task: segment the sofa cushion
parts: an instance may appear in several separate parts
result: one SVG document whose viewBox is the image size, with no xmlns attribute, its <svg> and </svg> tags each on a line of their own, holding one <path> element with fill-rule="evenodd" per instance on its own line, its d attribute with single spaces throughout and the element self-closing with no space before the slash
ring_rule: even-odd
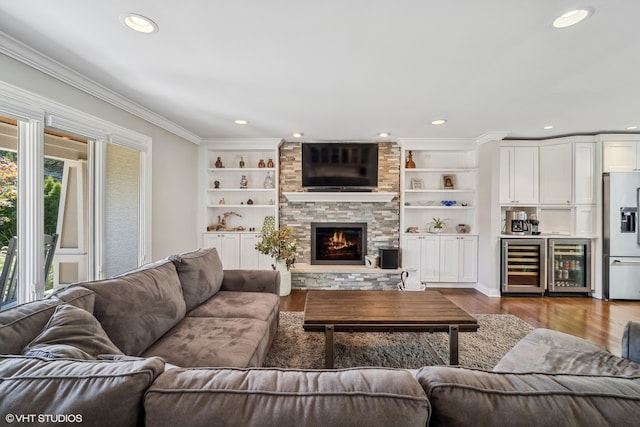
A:
<svg viewBox="0 0 640 427">
<path fill-rule="evenodd" d="M 50 360 L 38 358 L 18 356 L 0 356 L 0 413 L 5 421 L 5 414 L 32 414 L 68 417 L 62 420 L 36 423 L 40 425 L 58 424 L 63 425 L 94 425 L 137 426 L 143 423 L 143 410 L 142 401 L 144 393 L 164 368 L 164 364 L 160 358 L 143 359 L 134 361 L 79 361 L 58 359 Z"/>
<path fill-rule="evenodd" d="M 216 248 L 204 248 L 193 252 L 171 256 L 170 258 L 175 264 L 176 268 L 182 287 L 187 311 L 190 311 L 217 293 L 221 286 L 224 274 L 223 267 Z"/>
<path fill-rule="evenodd" d="M 267 353 L 270 342 L 267 323 L 261 320 L 241 318 L 219 318 L 212 320 L 211 318 L 185 317 L 181 322 L 142 354 L 146 357 L 153 356 L 160 356 L 168 363 L 182 367 L 218 367 L 222 366 L 239 367 L 261 366 Z"/>
<path fill-rule="evenodd" d="M 274 315 L 277 316 L 279 312 L 279 296 L 270 293 L 252 292 L 221 291 L 204 302 L 186 315 L 190 317 L 221 317 L 228 318 L 241 317 L 252 318 L 265 321 L 269 321 Z"/>
<path fill-rule="evenodd" d="M 181 425 L 188 419 L 190 425 L 216 425 L 260 427 L 337 426 L 351 425 L 368 426 L 426 426 L 430 412 L 430 406 L 424 392 L 413 376 L 408 371 L 377 368 L 362 368 L 342 370 L 222 369 L 171 369 L 162 374 L 150 388 L 144 399 L 147 425 L 159 427 Z"/>
<path fill-rule="evenodd" d="M 55 291 L 52 295 L 52 297 L 58 299 L 63 302 L 85 310 L 91 313 L 93 313 L 95 301 L 95 295 L 93 291 L 79 286 L 68 286 Z"/>
<path fill-rule="evenodd" d="M 138 356 L 147 348 L 182 319 L 186 311 L 180 283 L 173 262 L 166 260 L 111 279 L 85 283 L 82 286 L 94 291 L 96 296 L 94 314 L 114 344 L 127 355 Z"/>
<path fill-rule="evenodd" d="M 452 367 L 433 366 L 421 368 L 415 376 L 423 387 L 432 406 L 430 425 L 447 426 L 513 425 L 524 426 L 579 426 L 583 425 L 604 426 L 635 425 L 640 417 L 640 377 L 620 378 L 622 377 L 551 374 L 521 374 L 499 373 Z"/>
<path fill-rule="evenodd" d="M 640 375 L 640 364 L 614 355 L 601 346 L 584 339 L 553 330 L 539 328 L 531 332 L 521 339 L 499 362 L 494 368 L 493 372 L 523 372 L 609 375 L 618 376 L 633 376 Z"/>
<path fill-rule="evenodd" d="M 67 304 L 63 304 L 58 306 L 42 332 L 22 351 L 26 355 L 54 358 L 97 359 L 99 354 L 123 354 L 120 350 L 112 343 L 95 317 L 90 313 L 80 308 Z"/>
<path fill-rule="evenodd" d="M 0 312 L 0 354 L 19 354 L 23 348 L 41 332 L 55 310 L 56 306 L 62 303 L 58 300 L 54 299 L 45 299 L 25 304 L 20 305 L 1 311 Z"/>
</svg>

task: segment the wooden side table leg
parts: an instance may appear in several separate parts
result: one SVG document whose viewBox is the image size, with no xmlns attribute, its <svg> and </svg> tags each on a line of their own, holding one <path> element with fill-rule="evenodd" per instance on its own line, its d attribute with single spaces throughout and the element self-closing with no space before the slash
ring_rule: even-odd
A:
<svg viewBox="0 0 640 427">
<path fill-rule="evenodd" d="M 334 325 L 325 325 L 325 367 L 329 369 L 334 369 L 334 341 L 333 337 L 334 331 Z"/>
<path fill-rule="evenodd" d="M 458 357 L 459 353 L 458 352 L 458 335 L 459 329 L 458 325 L 449 325 L 449 345 L 450 349 L 449 364 L 452 365 L 458 365 L 459 363 Z"/>
</svg>

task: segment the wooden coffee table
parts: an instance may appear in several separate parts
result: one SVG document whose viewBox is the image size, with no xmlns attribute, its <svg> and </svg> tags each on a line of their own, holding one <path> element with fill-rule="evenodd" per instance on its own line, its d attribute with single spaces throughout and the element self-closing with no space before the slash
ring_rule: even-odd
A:
<svg viewBox="0 0 640 427">
<path fill-rule="evenodd" d="M 477 320 L 438 292 L 433 290 L 426 290 L 421 292 L 379 291 L 316 291 L 312 290 L 307 293 L 304 315 L 303 327 L 305 331 L 325 331 L 325 364 L 327 368 L 333 368 L 334 351 L 333 338 L 334 332 L 388 332 L 401 331 L 424 332 L 449 332 L 449 365 L 458 365 L 458 332 L 472 332 L 478 329 Z"/>
</svg>

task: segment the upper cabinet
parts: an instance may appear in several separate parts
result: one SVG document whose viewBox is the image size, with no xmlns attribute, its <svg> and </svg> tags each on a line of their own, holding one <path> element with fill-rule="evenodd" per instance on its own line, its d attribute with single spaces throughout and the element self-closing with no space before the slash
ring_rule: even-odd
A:
<svg viewBox="0 0 640 427">
<path fill-rule="evenodd" d="M 638 145 L 640 141 L 626 140 L 628 141 L 607 141 L 603 142 L 603 172 L 632 171 L 636 171 L 640 170 L 640 149 Z"/>
<path fill-rule="evenodd" d="M 547 145 L 543 145 L 539 147 L 539 182 L 540 187 L 539 200 L 540 204 L 553 204 L 570 205 L 573 200 L 572 194 L 573 172 L 573 156 L 572 143 L 568 142 L 566 143 Z"/>
<path fill-rule="evenodd" d="M 538 176 L 538 164 L 539 158 L 538 147 L 530 146 L 514 147 L 516 146 L 503 146 L 500 150 L 500 204 L 538 204 L 538 188 L 539 183 Z"/>
</svg>

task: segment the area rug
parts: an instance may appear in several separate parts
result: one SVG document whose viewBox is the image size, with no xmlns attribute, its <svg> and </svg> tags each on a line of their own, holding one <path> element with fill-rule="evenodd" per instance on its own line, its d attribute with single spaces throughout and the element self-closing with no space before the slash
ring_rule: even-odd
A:
<svg viewBox="0 0 640 427">
<path fill-rule="evenodd" d="M 424 366 L 441 364 L 433 355 L 434 353 L 448 364 L 448 333 L 397 332 L 391 333 L 361 333 L 335 332 L 334 337 L 334 363 L 336 368 L 343 368 L 365 366 L 377 366 L 414 369 Z M 498 362 L 520 339 L 534 328 L 516 316 L 504 314 L 473 314 L 478 321 L 479 327 L 477 332 L 459 332 L 459 365 L 466 367 L 491 370 Z M 314 369 L 324 368 L 324 332 L 305 332 L 302 326 L 303 312 L 280 312 L 279 327 L 272 347 L 263 366 L 272 367 Z"/>
</svg>

